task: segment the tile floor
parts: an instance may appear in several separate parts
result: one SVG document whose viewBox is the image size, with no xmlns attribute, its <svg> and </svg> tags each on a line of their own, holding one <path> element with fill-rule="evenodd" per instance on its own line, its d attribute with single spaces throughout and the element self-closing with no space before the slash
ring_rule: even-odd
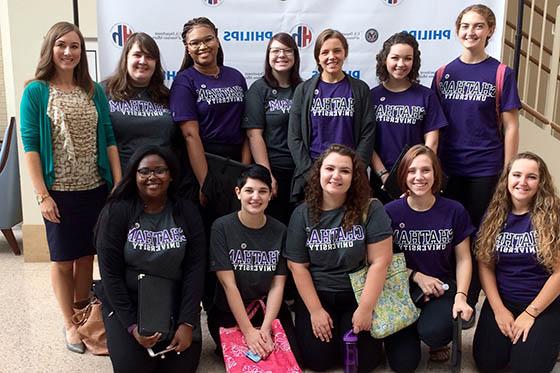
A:
<svg viewBox="0 0 560 373">
<path fill-rule="evenodd" d="M 11 252 L 3 236 L 0 233 L 0 326 L 0 340 L 3 344 L 0 348 L 0 373 L 33 372 L 112 372 L 112 367 L 108 357 L 95 356 L 88 353 L 81 355 L 67 351 L 63 344 L 61 328 L 62 324 L 50 283 L 48 263 L 24 263 L 23 256 L 15 257 Z M 205 335 L 202 355 L 198 371 L 207 373 L 224 372 L 223 363 L 213 353 L 213 343 L 205 329 Z M 463 333 L 463 372 L 474 372 L 475 368 L 471 355 L 471 348 L 473 329 Z M 449 364 L 430 363 L 426 358 L 427 352 L 424 347 L 423 359 L 417 372 L 449 371 Z M 21 231 L 16 228 L 15 233 L 21 248 Z M 386 367 L 375 370 L 381 372 L 390 372 Z M 560 373 L 558 364 L 554 371 Z M 97 267 L 95 277 L 98 278 Z"/>
</svg>

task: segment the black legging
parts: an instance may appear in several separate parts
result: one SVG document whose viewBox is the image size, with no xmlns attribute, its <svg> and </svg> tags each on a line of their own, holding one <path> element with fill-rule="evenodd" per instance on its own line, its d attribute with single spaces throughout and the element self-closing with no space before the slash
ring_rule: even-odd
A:
<svg viewBox="0 0 560 373">
<path fill-rule="evenodd" d="M 526 342 L 518 341 L 514 346 L 509 338 L 502 334 L 496 322 L 494 313 L 487 299 L 483 305 L 473 341 L 473 351 L 474 359 L 479 370 L 483 372 L 494 372 L 502 369 L 509 365 L 513 372 L 534 373 L 541 373 L 550 372 L 554 367 L 560 348 L 560 302 L 558 301 L 550 305 L 537 317 L 534 324 L 530 330 Z M 515 318 L 525 310 L 528 304 L 513 303 L 504 301 L 504 305 L 511 312 Z"/>
<path fill-rule="evenodd" d="M 322 371 L 342 365 L 344 354 L 344 345 L 342 337 L 345 332 L 352 328 L 352 316 L 357 307 L 357 303 L 353 292 L 335 292 L 317 291 L 318 295 L 322 305 L 333 321 L 333 337 L 330 342 L 323 342 L 314 336 L 309 313 L 301 298 L 297 297 L 295 305 L 296 321 L 296 336 L 301 349 L 304 368 Z M 387 357 L 391 368 L 398 372 L 411 372 L 416 368 L 420 359 L 420 345 L 413 324 L 412 326 L 392 335 L 384 340 Z M 358 334 L 358 367 L 360 372 L 369 372 L 381 363 L 384 359 L 381 346 L 382 340 L 374 339 L 367 330 Z"/>
<path fill-rule="evenodd" d="M 107 338 L 107 343 L 110 357 L 113 367 L 115 373 L 156 373 L 160 372 L 171 373 L 194 373 L 199 363 L 202 346 L 200 341 L 191 343 L 193 344 L 179 355 L 174 352 L 166 353 L 164 359 L 157 357 L 150 357 L 146 349 L 140 345 L 132 335 L 123 326 L 115 313 L 110 313 L 105 307 L 103 310 L 103 316 Z M 158 342 L 157 346 L 165 348 L 170 341 Z"/>
<path fill-rule="evenodd" d="M 459 202 L 463 205 L 468 212 L 474 227 L 478 229 L 480 223 L 493 195 L 499 175 L 484 177 L 473 177 L 449 176 L 443 195 Z M 471 255 L 472 263 L 472 276 L 467 298 L 467 302 L 473 309 L 478 301 L 481 288 L 478 272 L 478 268 L 474 254 Z M 471 252 L 474 253 L 474 240 L 471 239 Z"/>
<path fill-rule="evenodd" d="M 455 285 L 449 284 L 452 288 L 448 290 L 440 297 L 433 297 L 421 307 L 421 313 L 417 323 L 418 323 L 417 329 L 421 340 L 433 349 L 444 347 L 452 341 L 453 333 L 453 322 L 452 311 L 455 295 Z"/>
</svg>

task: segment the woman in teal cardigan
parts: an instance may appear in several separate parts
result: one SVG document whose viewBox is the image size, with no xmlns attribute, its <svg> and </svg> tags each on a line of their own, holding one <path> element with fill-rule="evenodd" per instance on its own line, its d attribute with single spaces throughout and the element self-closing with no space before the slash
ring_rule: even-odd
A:
<svg viewBox="0 0 560 373">
<path fill-rule="evenodd" d="M 93 244 L 93 228 L 110 189 L 122 177 L 117 149 L 110 120 L 107 100 L 101 87 L 92 81 L 88 69 L 83 36 L 75 25 L 65 22 L 60 22 L 51 27 L 44 39 L 34 79 L 25 88 L 21 103 L 20 124 L 26 164 L 45 223 L 51 262 L 51 279 L 55 295 L 63 315 L 65 344 L 68 349 L 74 352 L 83 353 L 85 348 L 75 327 L 72 323 L 73 308 L 81 308 L 87 304 L 91 287 L 94 249 Z"/>
</svg>

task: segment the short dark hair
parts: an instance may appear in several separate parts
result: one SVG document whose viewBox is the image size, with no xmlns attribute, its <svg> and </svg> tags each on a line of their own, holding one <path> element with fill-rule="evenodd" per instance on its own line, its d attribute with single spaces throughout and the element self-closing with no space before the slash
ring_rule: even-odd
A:
<svg viewBox="0 0 560 373">
<path fill-rule="evenodd" d="M 269 169 L 259 164 L 253 164 L 246 169 L 246 170 L 242 172 L 240 176 L 237 180 L 237 187 L 241 189 L 246 183 L 249 178 L 253 179 L 258 180 L 266 184 L 271 191 L 272 189 L 272 178 Z"/>
<path fill-rule="evenodd" d="M 108 198 L 108 202 L 112 202 L 120 200 L 126 200 L 138 197 L 138 192 L 136 182 L 136 173 L 141 160 L 150 155 L 156 155 L 161 157 L 165 162 L 169 170 L 171 179 L 167 193 L 168 197 L 175 198 L 178 184 L 179 184 L 179 169 L 178 162 L 173 152 L 169 148 L 155 145 L 146 145 L 137 149 L 132 155 L 125 170 L 122 178 Z"/>
<path fill-rule="evenodd" d="M 331 38 L 335 38 L 340 40 L 343 46 L 345 53 L 345 57 L 347 57 L 349 52 L 349 48 L 347 40 L 343 34 L 339 31 L 331 29 L 325 29 L 318 35 L 315 43 L 314 50 L 314 56 L 319 72 L 322 72 L 323 69 L 320 65 L 319 60 L 320 51 L 325 41 Z"/>
<path fill-rule="evenodd" d="M 293 38 L 288 33 L 281 32 L 274 35 L 269 41 L 266 50 L 264 72 L 264 78 L 268 85 L 274 88 L 278 88 L 280 86 L 272 73 L 272 68 L 269 63 L 270 47 L 273 41 L 277 41 L 285 45 L 294 51 L 294 64 L 291 69 L 289 78 L 291 87 L 294 87 L 303 81 L 299 73 L 300 65 L 300 56 L 298 47 Z"/>
<path fill-rule="evenodd" d="M 432 193 L 435 194 L 441 190 L 443 179 L 443 171 L 439 160 L 436 154 L 428 147 L 421 144 L 417 144 L 409 149 L 405 154 L 397 170 L 397 180 L 399 188 L 404 194 L 408 189 L 406 181 L 409 168 L 415 158 L 421 155 L 425 155 L 431 160 L 434 176 L 434 183 L 431 189 Z"/>
<path fill-rule="evenodd" d="M 383 47 L 376 56 L 376 74 L 379 82 L 383 83 L 389 81 L 389 74 L 387 70 L 386 61 L 392 46 L 398 44 L 406 44 L 413 48 L 413 65 L 407 77 L 411 83 L 419 83 L 419 72 L 421 64 L 420 52 L 418 42 L 412 35 L 404 31 L 402 32 L 396 33 L 391 36 L 383 43 Z"/>
</svg>

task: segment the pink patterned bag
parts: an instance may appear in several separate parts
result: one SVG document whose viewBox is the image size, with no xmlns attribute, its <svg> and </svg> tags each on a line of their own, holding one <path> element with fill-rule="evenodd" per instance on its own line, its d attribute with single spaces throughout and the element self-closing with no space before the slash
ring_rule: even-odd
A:
<svg viewBox="0 0 560 373">
<path fill-rule="evenodd" d="M 220 327 L 220 336 L 224 359 L 225 366 L 227 373 L 299 373 L 303 372 L 298 365 L 292 352 L 285 332 L 279 320 L 275 319 L 272 323 L 272 337 L 275 345 L 275 349 L 267 358 L 256 363 L 244 355 L 249 350 L 246 344 L 242 333 L 238 326 L 227 328 Z M 263 300 L 258 300 L 247 306 L 247 312 L 250 320 L 261 306 L 264 313 L 265 307 Z"/>
</svg>

